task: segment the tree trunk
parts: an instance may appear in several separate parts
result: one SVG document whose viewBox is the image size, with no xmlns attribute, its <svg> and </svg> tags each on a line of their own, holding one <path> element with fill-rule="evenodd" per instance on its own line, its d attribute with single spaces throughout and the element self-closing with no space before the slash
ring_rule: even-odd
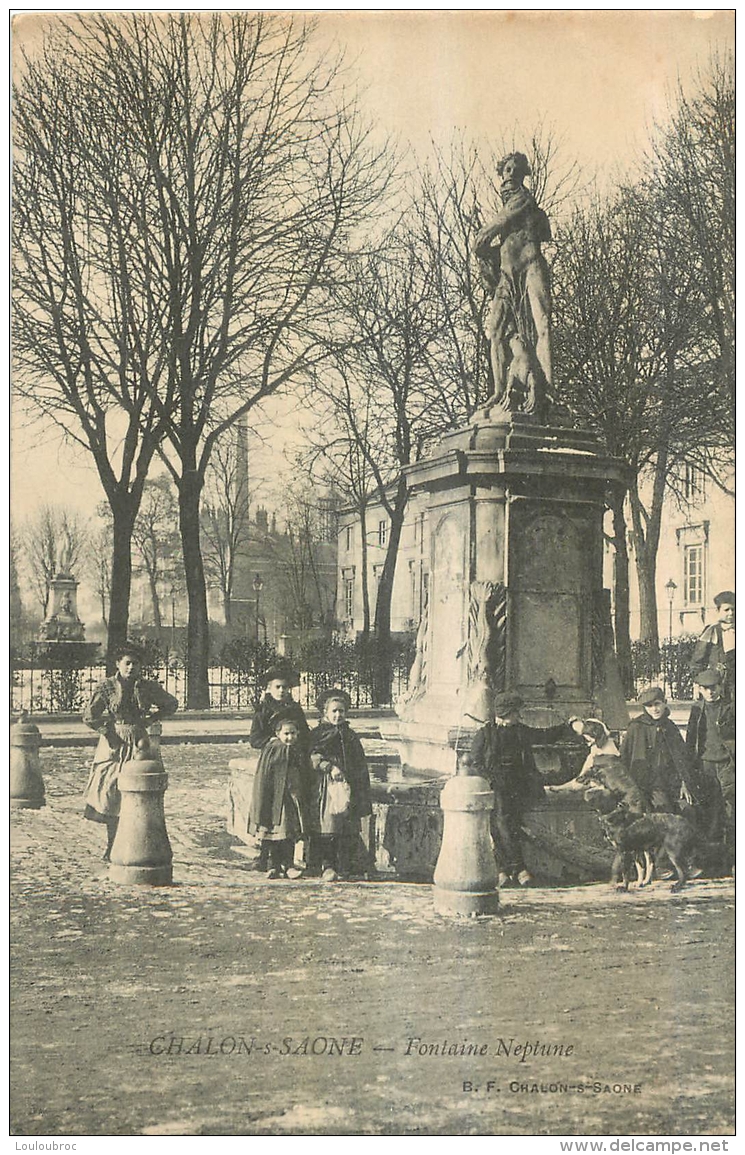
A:
<svg viewBox="0 0 745 1155">
<path fill-rule="evenodd" d="M 388 704 L 391 698 L 392 667 L 391 654 L 391 607 L 393 587 L 400 540 L 407 500 L 407 490 L 406 481 L 402 474 L 399 481 L 392 513 L 386 557 L 378 587 L 375 616 L 376 658 L 375 684 L 374 688 L 375 704 Z"/>
<path fill-rule="evenodd" d="M 209 636 L 206 585 L 203 561 L 200 547 L 199 510 L 202 485 L 201 477 L 196 470 L 184 470 L 179 486 L 179 521 L 185 570 L 188 606 L 187 649 L 187 709 L 206 709 L 210 705 L 208 672 Z"/>
<path fill-rule="evenodd" d="M 230 627 L 232 624 L 232 598 L 230 592 L 223 590 L 223 604 L 224 618 L 226 627 Z"/>
<path fill-rule="evenodd" d="M 154 624 L 160 636 L 162 627 L 162 618 L 158 593 L 157 588 L 157 576 L 155 571 L 148 569 L 148 577 L 153 614 L 154 620 Z"/>
<path fill-rule="evenodd" d="M 636 565 L 640 604 L 640 639 L 649 645 L 654 668 L 659 670 L 659 634 L 656 592 L 656 574 L 661 522 L 668 464 L 668 456 L 664 439 L 657 453 L 650 508 L 646 517 L 635 480 L 629 491 L 635 542 Z"/>
<path fill-rule="evenodd" d="M 614 628 L 616 652 L 624 693 L 630 698 L 634 692 L 634 682 L 630 632 L 630 594 L 629 561 L 627 542 L 627 531 L 624 508 L 625 491 L 614 492 L 611 501 L 611 508 L 613 520 L 613 542 L 615 554 L 614 567 Z"/>
<path fill-rule="evenodd" d="M 641 549 L 637 546 L 636 563 L 640 608 L 640 639 L 649 645 L 653 668 L 659 670 L 659 636 L 656 597 L 656 554 L 643 545 Z"/>
<path fill-rule="evenodd" d="M 359 512 L 361 533 L 361 572 L 363 615 L 363 626 L 362 633 L 365 638 L 369 636 L 370 630 L 370 606 L 368 572 L 367 522 L 366 517 L 366 505 L 362 505 Z"/>
<path fill-rule="evenodd" d="M 106 670 L 108 675 L 114 674 L 116 667 L 115 650 L 127 640 L 128 622 L 132 569 L 131 543 L 135 510 L 129 509 L 126 502 L 111 504 L 113 547 L 112 551 L 111 580 L 107 645 Z"/>
</svg>

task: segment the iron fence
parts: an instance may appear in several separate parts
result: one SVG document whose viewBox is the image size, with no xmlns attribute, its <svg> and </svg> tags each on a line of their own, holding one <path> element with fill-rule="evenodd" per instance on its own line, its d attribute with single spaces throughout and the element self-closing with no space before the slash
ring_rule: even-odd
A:
<svg viewBox="0 0 745 1155">
<path fill-rule="evenodd" d="M 104 664 L 100 664 L 73 669 L 54 669 L 22 664 L 11 669 L 10 706 L 12 713 L 45 714 L 80 713 L 99 682 L 106 677 Z M 210 709 L 217 711 L 253 710 L 263 690 L 261 672 L 236 671 L 224 666 L 212 666 L 208 672 Z M 304 709 L 313 709 L 320 691 L 331 686 L 341 687 L 349 693 L 353 708 L 369 707 L 374 704 L 372 679 L 364 672 L 316 671 L 302 673 L 296 695 Z M 181 709 L 187 701 L 187 674 L 183 665 L 167 662 L 161 665 L 149 666 L 143 671 L 146 677 L 156 680 L 178 700 Z M 392 704 L 407 686 L 408 670 L 395 666 L 391 685 L 390 702 L 377 702 L 383 706 Z"/>
</svg>

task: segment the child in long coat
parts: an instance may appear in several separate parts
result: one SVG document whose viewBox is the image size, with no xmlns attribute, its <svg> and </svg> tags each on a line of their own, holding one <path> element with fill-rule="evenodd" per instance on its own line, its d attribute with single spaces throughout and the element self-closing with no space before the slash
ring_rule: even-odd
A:
<svg viewBox="0 0 745 1155">
<path fill-rule="evenodd" d="M 276 665 L 268 669 L 264 676 L 264 692 L 254 712 L 249 739 L 252 748 L 262 750 L 275 736 L 275 722 L 280 713 L 293 718 L 297 725 L 300 745 L 307 749 L 309 728 L 302 706 L 292 698 L 292 688 L 298 684 L 299 678 L 298 672 L 286 665 Z M 269 842 L 262 847 L 252 867 L 260 872 L 266 872 L 268 868 Z"/>
<path fill-rule="evenodd" d="M 644 712 L 631 720 L 619 752 L 625 768 L 637 784 L 642 794 L 646 810 L 677 814 L 681 812 L 681 797 L 690 805 L 698 800 L 699 775 L 680 732 L 670 716 L 661 687 L 653 687 L 639 694 L 638 700 Z"/>
<path fill-rule="evenodd" d="M 295 842 L 308 831 L 308 798 L 310 782 L 310 766 L 307 753 L 301 744 L 298 725 L 292 711 L 288 710 L 275 716 L 275 735 L 263 747 L 254 779 L 248 822 L 248 832 L 261 840 L 263 852 L 272 860 L 268 876 L 272 879 L 283 877 L 298 878 L 302 872 L 293 866 Z"/>
<path fill-rule="evenodd" d="M 317 728 L 310 733 L 311 761 L 316 772 L 314 820 L 317 831 L 315 857 L 319 857 L 323 880 L 334 881 L 339 877 L 339 872 L 346 873 L 358 868 L 364 874 L 369 874 L 372 866 L 369 852 L 360 835 L 360 821 L 372 813 L 369 774 L 366 757 L 359 736 L 351 729 L 345 717 L 352 701 L 344 690 L 332 689 L 321 694 L 317 704 L 323 716 Z M 341 813 L 330 804 L 335 784 L 344 782 L 348 785 L 349 801 L 346 811 Z"/>
</svg>

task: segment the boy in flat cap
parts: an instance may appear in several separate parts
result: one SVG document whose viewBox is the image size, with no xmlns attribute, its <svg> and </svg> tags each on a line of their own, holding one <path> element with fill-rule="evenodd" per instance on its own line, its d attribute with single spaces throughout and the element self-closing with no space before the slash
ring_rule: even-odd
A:
<svg viewBox="0 0 745 1155">
<path fill-rule="evenodd" d="M 695 679 L 702 699 L 693 703 L 685 736 L 687 747 L 701 768 L 701 798 L 699 827 L 702 837 L 711 843 L 724 842 L 726 867 L 730 867 L 734 860 L 735 801 L 735 721 L 733 704 L 723 697 L 721 673 L 715 668 L 708 668 L 697 674 Z"/>
<path fill-rule="evenodd" d="M 621 746 L 620 755 L 625 768 L 640 788 L 647 810 L 676 814 L 680 812 L 681 796 L 695 802 L 698 795 L 698 775 L 692 759 L 680 732 L 670 716 L 663 690 L 659 687 L 651 687 L 639 694 L 637 701 L 643 708 L 642 713 L 631 720 Z"/>
<path fill-rule="evenodd" d="M 718 614 L 717 621 L 705 629 L 695 645 L 690 664 L 691 672 L 695 680 L 699 673 L 710 668 L 717 669 L 721 676 L 721 696 L 734 702 L 735 690 L 735 595 L 733 591 L 725 590 L 716 595 L 714 602 Z"/>
<path fill-rule="evenodd" d="M 254 712 L 249 740 L 252 747 L 262 749 L 275 733 L 274 717 L 281 711 L 286 714 L 289 710 L 298 725 L 301 744 L 307 747 L 307 739 L 309 728 L 303 709 L 292 697 L 292 688 L 299 684 L 299 675 L 290 666 L 277 666 L 269 667 L 263 678 L 265 690 Z"/>
<path fill-rule="evenodd" d="M 519 695 L 510 692 L 497 694 L 494 703 L 494 721 L 486 724 L 474 737 L 469 759 L 473 772 L 489 780 L 495 800 L 491 818 L 492 835 L 499 874 L 499 886 L 506 886 L 512 881 L 527 887 L 533 880 L 525 865 L 521 845 L 524 812 L 544 797 L 544 785 L 533 756 L 532 741 L 539 733 L 542 741 L 551 743 L 571 732 L 566 724 L 537 731 L 521 722 L 520 711 L 524 704 Z"/>
</svg>

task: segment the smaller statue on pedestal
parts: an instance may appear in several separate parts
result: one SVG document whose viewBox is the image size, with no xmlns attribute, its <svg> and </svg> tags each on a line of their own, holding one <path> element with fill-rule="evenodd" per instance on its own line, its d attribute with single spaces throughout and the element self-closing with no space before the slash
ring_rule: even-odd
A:
<svg viewBox="0 0 745 1155">
<path fill-rule="evenodd" d="M 531 171 L 526 156 L 516 151 L 504 157 L 496 168 L 502 178 L 501 193 L 503 206 L 497 217 L 478 232 L 475 249 L 484 285 L 494 292 L 486 325 L 495 391 L 476 415 L 477 419 L 499 420 L 513 412 L 521 412 L 543 417 L 549 405 L 552 380 L 551 335 L 551 299 L 548 267 L 541 250 L 541 243 L 552 239 L 548 217 L 522 182 Z"/>
</svg>

